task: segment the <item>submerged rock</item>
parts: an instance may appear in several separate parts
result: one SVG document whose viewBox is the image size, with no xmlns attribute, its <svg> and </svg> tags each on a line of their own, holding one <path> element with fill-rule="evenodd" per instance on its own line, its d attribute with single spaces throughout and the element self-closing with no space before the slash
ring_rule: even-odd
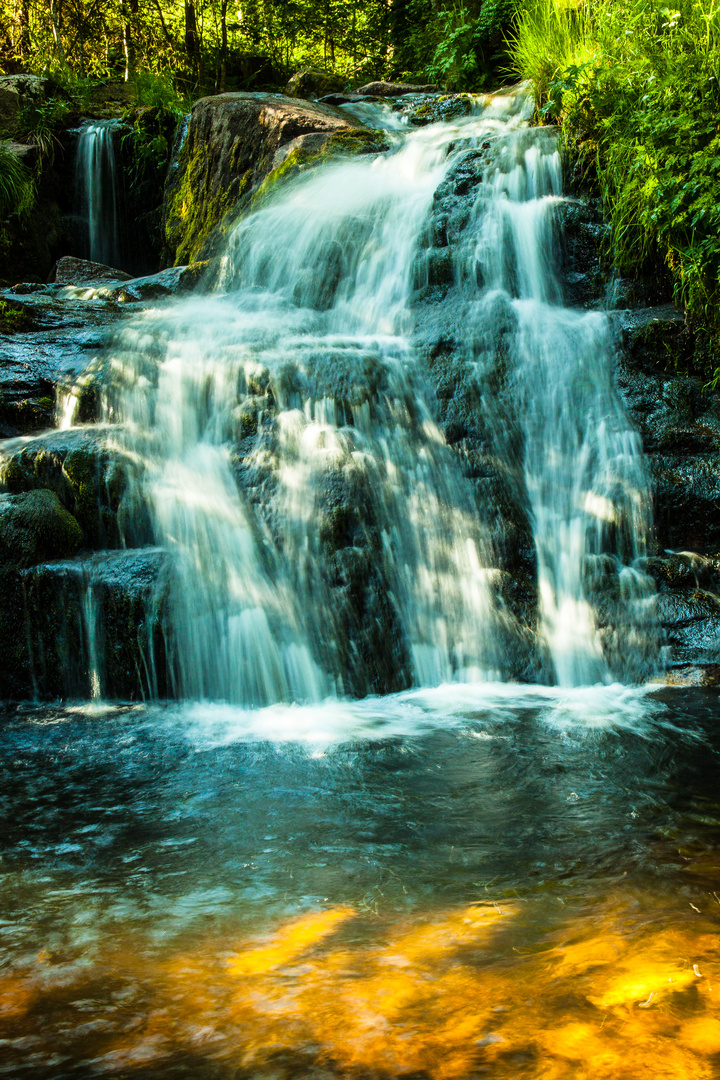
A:
<svg viewBox="0 0 720 1080">
<path fill-rule="evenodd" d="M 229 93 L 199 100 L 193 107 L 184 139 L 169 173 L 165 195 L 165 237 L 170 260 L 175 264 L 192 262 L 215 253 L 222 239 L 223 230 L 215 231 L 227 216 L 232 215 L 271 170 L 276 153 L 283 146 L 299 136 L 314 132 L 331 133 L 358 127 L 358 123 L 341 111 L 328 106 L 273 94 Z"/>
</svg>

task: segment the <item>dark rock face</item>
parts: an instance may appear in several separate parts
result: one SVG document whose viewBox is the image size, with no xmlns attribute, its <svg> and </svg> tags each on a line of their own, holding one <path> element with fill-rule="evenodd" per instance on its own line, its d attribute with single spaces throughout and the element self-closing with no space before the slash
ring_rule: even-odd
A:
<svg viewBox="0 0 720 1080">
<path fill-rule="evenodd" d="M 184 139 L 169 173 L 165 195 L 165 231 L 169 260 L 175 264 L 188 263 L 215 253 L 222 239 L 222 230 L 212 234 L 227 215 L 239 209 L 240 201 L 249 196 L 271 170 L 275 156 L 280 148 L 300 136 L 312 133 L 329 134 L 359 126 L 347 115 L 329 106 L 270 94 L 236 93 L 202 99 L 193 107 Z"/>
<path fill-rule="evenodd" d="M 720 520 L 720 401 L 716 392 L 708 390 L 700 377 L 690 374 L 695 344 L 681 312 L 668 304 L 622 310 L 615 315 L 620 349 L 616 381 L 628 409 L 641 434 L 654 495 L 656 557 L 650 560 L 649 570 L 658 587 L 658 608 L 667 646 L 667 665 L 681 672 L 699 667 L 712 673 L 720 656 Z M 641 301 L 642 291 L 636 286 L 631 295 Z"/>
</svg>

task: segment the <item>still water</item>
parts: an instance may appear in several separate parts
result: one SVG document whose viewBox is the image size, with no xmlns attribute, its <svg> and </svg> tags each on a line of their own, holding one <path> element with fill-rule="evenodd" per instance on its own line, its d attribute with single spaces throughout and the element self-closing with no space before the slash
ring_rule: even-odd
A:
<svg viewBox="0 0 720 1080">
<path fill-rule="evenodd" d="M 382 698 L 250 711 L 223 705 L 6 706 L 1 733 L 0 795 L 4 821 L 0 875 L 0 1075 L 16 1077 L 258 1078 L 334 1077 L 527 1078 L 710 1078 L 720 1076 L 720 823 L 718 690 L 604 687 L 572 691 L 484 684 L 448 686 Z"/>
</svg>

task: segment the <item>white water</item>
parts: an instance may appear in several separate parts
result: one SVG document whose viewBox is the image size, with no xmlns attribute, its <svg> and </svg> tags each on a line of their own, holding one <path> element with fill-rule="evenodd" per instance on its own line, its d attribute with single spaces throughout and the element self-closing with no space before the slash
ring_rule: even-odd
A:
<svg viewBox="0 0 720 1080">
<path fill-rule="evenodd" d="M 433 419 L 412 342 L 414 271 L 435 191 L 472 144 L 492 144 L 476 204 L 455 260 L 456 288 L 465 293 L 469 349 L 491 337 L 498 309 L 513 311 L 508 393 L 522 445 L 519 461 L 503 442 L 502 424 L 494 416 L 498 461 L 520 473 L 537 550 L 539 598 L 538 642 L 553 680 L 565 686 L 611 681 L 631 647 L 645 663 L 656 651 L 649 584 L 633 563 L 644 552 L 648 502 L 639 445 L 612 387 L 610 339 L 604 315 L 564 309 L 552 262 L 553 212 L 561 194 L 557 146 L 543 132 L 526 129 L 522 99 L 500 99 L 470 118 L 399 135 L 393 153 L 330 164 L 295 182 L 236 228 L 227 248 L 219 294 L 147 312 L 118 337 L 107 419 L 124 422 L 118 437 L 145 468 L 137 498 L 148 504 L 156 541 L 175 555 L 165 607 L 174 694 L 260 707 L 401 686 L 506 679 L 508 637 L 521 632 L 497 591 L 499 559 L 465 478 Z M 593 568 L 609 562 L 620 595 L 613 603 L 618 618 L 600 626 L 591 587 Z M 347 597 L 370 584 L 375 606 L 357 609 Z M 645 670 L 628 662 L 621 674 L 632 677 Z M 390 679 L 376 674 L 385 662 L 396 670 Z M 482 392 L 483 357 L 478 354 L 477 379 Z"/>
<path fill-rule="evenodd" d="M 630 424 L 613 384 L 613 345 L 606 314 L 562 307 L 562 290 L 556 275 L 554 215 L 562 199 L 562 166 L 553 133 L 541 130 L 511 131 L 496 143 L 480 189 L 459 264 L 459 276 L 470 282 L 469 318 L 476 336 L 492 338 L 492 322 L 509 311 L 514 322 L 509 389 L 510 410 L 524 440 L 520 461 L 537 552 L 540 631 L 548 649 L 554 680 L 566 687 L 612 681 L 613 675 L 629 678 L 651 671 L 659 645 L 654 606 L 655 587 L 641 569 L 650 529 L 650 501 L 639 436 Z M 593 586 L 614 588 L 615 625 L 602 633 L 598 626 Z M 485 286 L 478 294 L 475 282 L 480 278 Z M 505 431 L 498 431 L 498 443 L 501 448 Z M 604 579 L 618 575 L 612 586 Z"/>
<path fill-rule="evenodd" d="M 85 124 L 79 136 L 76 163 L 76 186 L 79 196 L 81 218 L 85 232 L 89 260 L 117 267 L 120 260 L 118 218 L 118 180 L 114 144 L 114 133 L 117 128 L 117 121 L 98 121 Z"/>
</svg>

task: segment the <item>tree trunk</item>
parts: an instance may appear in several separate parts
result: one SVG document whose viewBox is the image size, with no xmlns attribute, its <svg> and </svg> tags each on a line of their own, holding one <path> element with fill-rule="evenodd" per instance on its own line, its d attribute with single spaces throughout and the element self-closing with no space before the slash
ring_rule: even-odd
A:
<svg viewBox="0 0 720 1080">
<path fill-rule="evenodd" d="M 227 79 L 228 37 L 227 39 L 227 12 L 228 0 L 221 0 L 221 42 L 220 65 L 219 92 L 222 93 L 226 92 Z"/>
<path fill-rule="evenodd" d="M 20 7 L 20 22 L 19 49 L 20 55 L 23 60 L 27 60 L 30 55 L 31 46 L 30 31 L 30 0 L 22 0 Z"/>
<path fill-rule="evenodd" d="M 49 8 L 51 21 L 54 46 L 54 50 L 59 61 L 64 64 L 65 62 L 65 54 L 62 42 L 61 33 L 62 16 L 61 5 L 61 0 L 49 0 Z"/>
<path fill-rule="evenodd" d="M 192 0 L 185 0 L 184 6 L 185 20 L 185 45 L 187 54 L 191 62 L 195 78 L 199 79 L 199 39 L 197 27 L 197 22 L 195 6 Z"/>
</svg>

